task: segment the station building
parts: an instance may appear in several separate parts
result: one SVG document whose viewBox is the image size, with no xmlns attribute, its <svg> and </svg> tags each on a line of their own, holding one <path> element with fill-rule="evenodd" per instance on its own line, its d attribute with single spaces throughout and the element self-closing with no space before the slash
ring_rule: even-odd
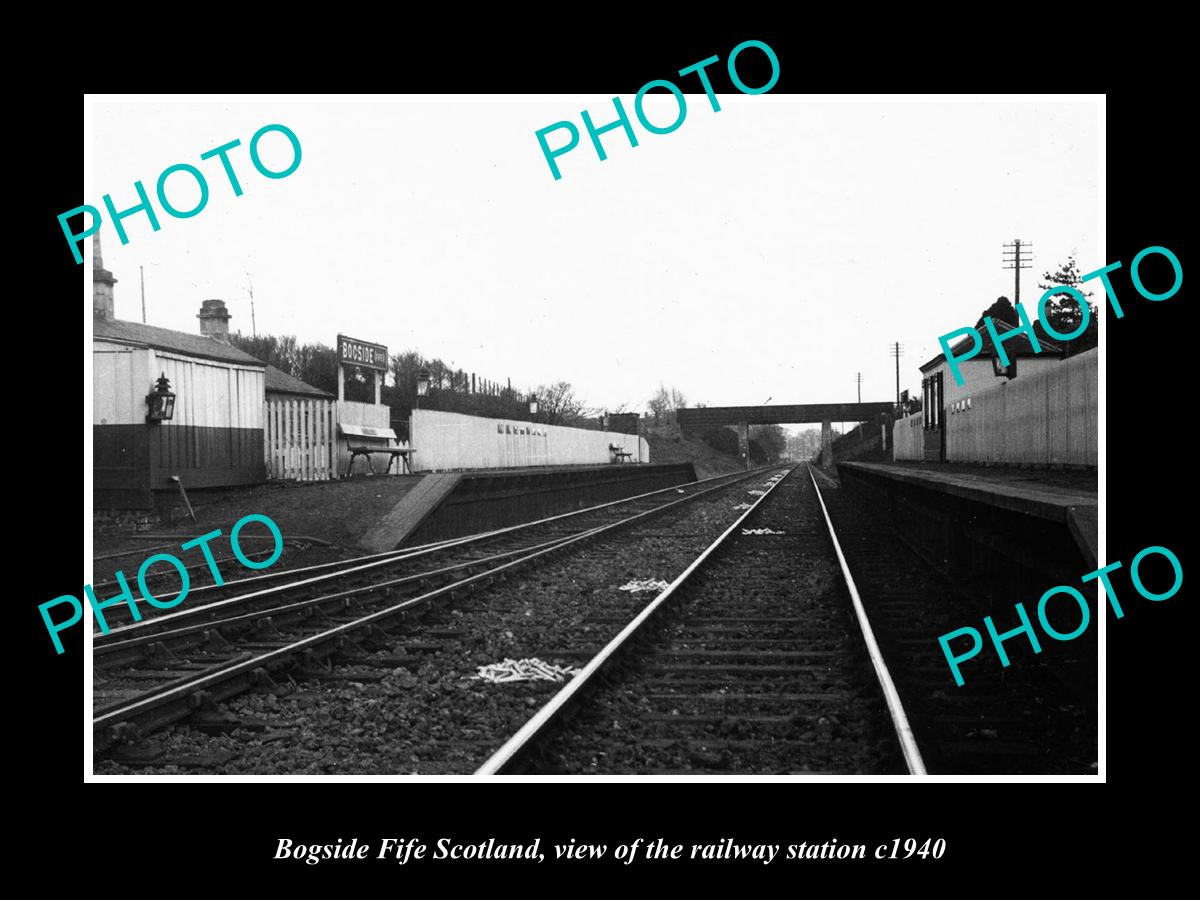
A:
<svg viewBox="0 0 1200 900">
<path fill-rule="evenodd" d="M 264 377 L 265 397 L 268 402 L 279 400 L 335 400 L 335 395 L 307 383 L 267 363 Z"/>
<path fill-rule="evenodd" d="M 114 318 L 114 277 L 103 265 L 98 242 L 94 242 L 93 307 L 93 407 L 94 505 L 97 510 L 150 510 L 161 500 L 177 497 L 180 483 L 187 489 L 252 484 L 265 480 L 263 427 L 266 364 L 227 343 L 229 314 L 222 300 L 205 300 L 199 312 L 199 335 Z"/>
<path fill-rule="evenodd" d="M 964 384 L 957 384 L 945 354 L 940 354 L 919 367 L 922 377 L 922 410 L 920 416 L 925 460 L 946 460 L 947 414 L 968 410 L 972 397 L 998 385 L 998 379 L 1009 380 L 1022 376 L 1028 377 L 1056 368 L 1065 356 L 1062 347 L 1049 338 L 1039 321 L 1033 324 L 1041 352 L 1035 352 L 1027 333 L 1018 334 L 1004 340 L 1004 349 L 1009 361 L 1008 367 L 1001 366 L 994 343 L 985 335 L 979 355 L 956 362 Z M 969 335 L 951 347 L 951 353 L 956 359 L 974 344 Z M 1009 323 L 999 320 L 992 321 L 1001 336 L 1015 329 Z"/>
</svg>

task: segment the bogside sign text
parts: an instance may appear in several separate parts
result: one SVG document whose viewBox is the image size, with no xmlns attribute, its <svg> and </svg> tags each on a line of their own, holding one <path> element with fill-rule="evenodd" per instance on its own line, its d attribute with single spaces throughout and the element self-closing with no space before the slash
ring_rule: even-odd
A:
<svg viewBox="0 0 1200 900">
<path fill-rule="evenodd" d="M 383 371 L 388 369 L 388 355 L 386 346 L 371 343 L 350 338 L 339 334 L 337 338 L 337 354 L 339 363 L 343 365 L 351 365 Z"/>
</svg>

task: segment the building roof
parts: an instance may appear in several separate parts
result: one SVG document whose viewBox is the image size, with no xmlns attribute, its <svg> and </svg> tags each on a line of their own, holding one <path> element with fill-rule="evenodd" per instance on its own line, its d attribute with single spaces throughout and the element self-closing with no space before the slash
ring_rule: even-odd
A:
<svg viewBox="0 0 1200 900">
<path fill-rule="evenodd" d="M 332 398 L 333 394 L 315 387 L 278 369 L 267 363 L 265 371 L 265 393 L 280 393 L 322 398 Z"/>
<path fill-rule="evenodd" d="M 111 320 L 95 317 L 93 321 L 93 339 L 153 348 L 195 357 L 249 366 L 264 367 L 265 363 L 237 348 L 210 337 L 120 320 Z"/>
<path fill-rule="evenodd" d="M 1048 337 L 1040 321 L 1035 321 L 1033 327 L 1041 350 L 1036 354 L 1027 334 L 1022 333 L 1004 341 L 1004 349 L 1007 356 L 1011 359 L 1036 356 L 1047 357 L 1060 357 L 1064 355 L 1063 347 Z M 959 364 L 975 361 L 990 363 L 997 354 L 993 341 L 981 329 L 982 347 L 977 355 L 966 360 L 960 360 Z M 969 348 L 974 343 L 968 334 L 950 348 L 953 355 L 957 358 L 960 352 Z M 936 356 L 920 367 L 920 371 L 926 372 L 946 359 L 944 353 Z M 1013 330 L 1016 326 L 1000 320 L 993 319 L 993 323 L 1000 335 Z"/>
</svg>

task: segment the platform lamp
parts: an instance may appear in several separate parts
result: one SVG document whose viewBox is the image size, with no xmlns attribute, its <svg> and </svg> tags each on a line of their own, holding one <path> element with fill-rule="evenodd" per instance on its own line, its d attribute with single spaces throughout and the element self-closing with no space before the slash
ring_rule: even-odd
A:
<svg viewBox="0 0 1200 900">
<path fill-rule="evenodd" d="M 417 395 L 414 408 L 419 408 L 419 399 L 427 395 L 431 384 L 432 377 L 428 368 L 423 368 L 418 372 L 417 379 Z"/>
<path fill-rule="evenodd" d="M 531 418 L 537 415 L 539 407 L 538 404 L 538 399 L 536 394 L 530 394 L 528 398 L 529 412 Z"/>
<path fill-rule="evenodd" d="M 159 422 L 172 420 L 176 396 L 170 389 L 169 380 L 163 372 L 157 380 L 155 390 L 147 395 L 148 412 L 146 418 L 146 422 Z"/>
</svg>

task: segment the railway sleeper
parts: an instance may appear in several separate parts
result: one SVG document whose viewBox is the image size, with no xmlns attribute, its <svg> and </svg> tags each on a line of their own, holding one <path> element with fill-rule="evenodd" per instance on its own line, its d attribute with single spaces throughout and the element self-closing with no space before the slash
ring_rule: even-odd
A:
<svg viewBox="0 0 1200 900">
<path fill-rule="evenodd" d="M 164 754 L 164 748 L 158 744 L 145 744 L 135 745 L 114 740 L 114 746 L 105 754 L 106 758 L 126 766 L 135 767 L 157 766 L 163 764 Z M 122 726 L 114 726 L 114 730 Z M 125 726 L 129 723 L 120 723 Z"/>
<path fill-rule="evenodd" d="M 331 659 L 337 663 L 352 663 L 368 658 L 371 654 L 362 644 L 356 635 L 355 639 L 347 635 L 341 635 L 336 639 L 334 652 Z"/>
<path fill-rule="evenodd" d="M 198 691 L 188 696 L 189 705 L 193 711 L 186 721 L 189 727 L 209 735 L 224 734 L 238 727 L 240 720 L 226 710 L 218 708 L 212 694 L 207 691 Z"/>
<path fill-rule="evenodd" d="M 297 666 L 297 675 L 301 678 L 319 678 L 332 672 L 332 664 L 329 659 L 322 655 L 317 654 L 312 648 L 303 651 L 300 655 Z"/>
<path fill-rule="evenodd" d="M 107 746 L 124 746 L 132 744 L 140 740 L 142 732 L 136 723 L 123 721 L 107 728 L 105 735 Z"/>
<path fill-rule="evenodd" d="M 149 662 L 157 665 L 164 664 L 168 665 L 179 659 L 162 641 L 155 641 L 147 646 L 144 652 L 144 658 Z"/>
<path fill-rule="evenodd" d="M 316 622 L 326 622 L 330 621 L 330 615 L 320 603 L 315 603 L 303 608 L 303 619 Z"/>
<path fill-rule="evenodd" d="M 206 650 L 211 650 L 230 651 L 234 649 L 233 644 L 226 639 L 219 629 L 213 628 L 202 631 L 202 640 Z"/>
<path fill-rule="evenodd" d="M 268 616 L 255 620 L 251 627 L 252 631 L 256 636 L 271 637 L 281 637 L 282 633 L 277 626 L 272 616 Z"/>
<path fill-rule="evenodd" d="M 214 750 L 201 753 L 162 758 L 159 762 L 153 764 L 157 766 L 176 766 L 180 768 L 214 769 L 224 765 L 238 756 L 236 752 L 224 750 Z"/>
<path fill-rule="evenodd" d="M 292 692 L 293 688 L 289 685 L 282 685 L 275 681 L 268 670 L 264 667 L 258 667 L 251 672 L 252 691 L 261 694 L 272 694 L 276 696 L 284 696 Z"/>
</svg>

